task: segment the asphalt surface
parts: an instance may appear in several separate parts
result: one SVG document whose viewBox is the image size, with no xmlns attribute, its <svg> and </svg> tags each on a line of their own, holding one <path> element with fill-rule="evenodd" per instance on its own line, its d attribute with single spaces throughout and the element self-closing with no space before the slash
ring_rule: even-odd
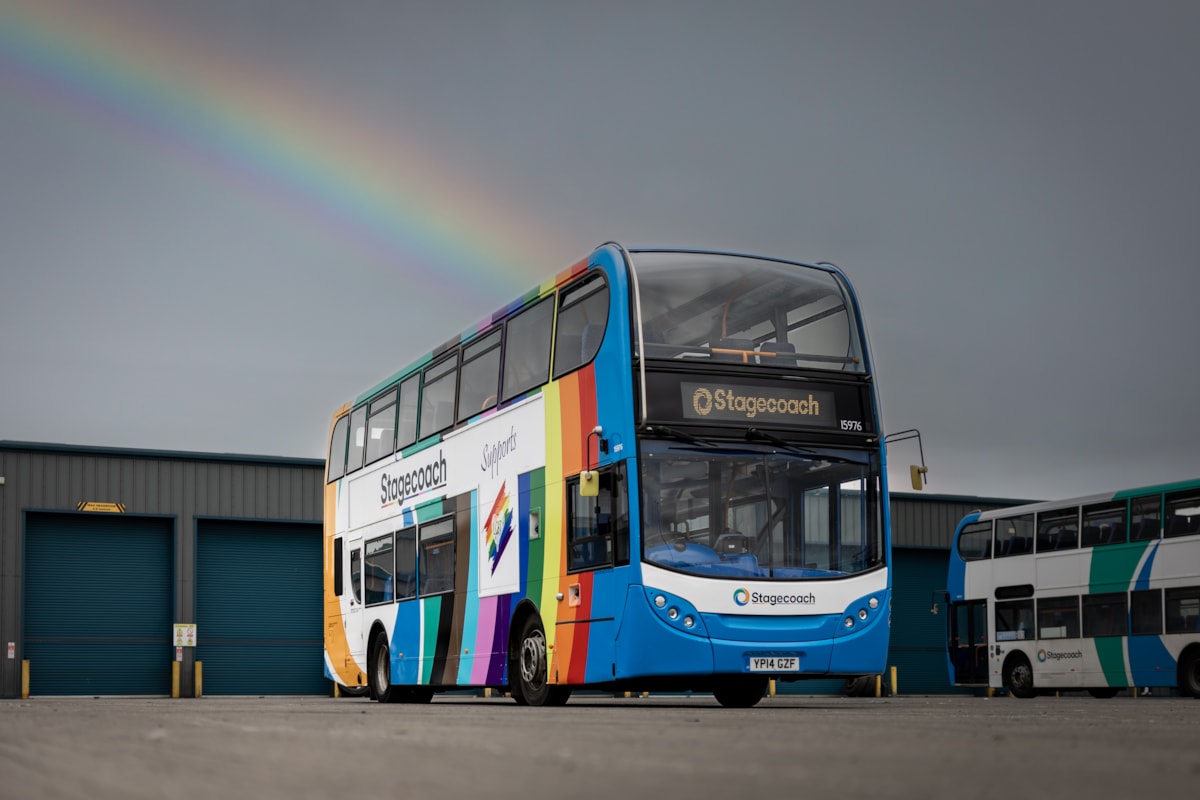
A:
<svg viewBox="0 0 1200 800">
<path fill-rule="evenodd" d="M 154 798 L 290 799 L 317 798 L 456 798 L 585 800 L 589 798 L 788 798 L 1123 798 L 1195 796 L 1200 783 L 1200 701 L 1176 698 L 1055 698 L 893 697 L 889 698 L 775 697 L 750 710 L 723 709 L 707 696 L 621 699 L 577 696 L 563 708 L 523 708 L 505 698 L 439 697 L 430 705 L 381 705 L 359 698 L 208 697 L 199 699 L 45 698 L 0 701 L 0 799 L 83 798 L 90 800 Z"/>
</svg>

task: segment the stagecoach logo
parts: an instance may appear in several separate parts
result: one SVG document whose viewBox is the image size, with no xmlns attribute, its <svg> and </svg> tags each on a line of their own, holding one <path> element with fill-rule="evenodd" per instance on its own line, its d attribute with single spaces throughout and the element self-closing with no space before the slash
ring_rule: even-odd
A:
<svg viewBox="0 0 1200 800">
<path fill-rule="evenodd" d="M 811 593 L 804 595 L 780 594 L 766 594 L 759 592 L 751 592 L 743 588 L 738 588 L 733 593 L 733 600 L 740 608 L 749 604 L 774 606 L 781 605 L 811 605 L 816 603 L 815 594 Z"/>
<path fill-rule="evenodd" d="M 1067 660 L 1082 659 L 1082 651 L 1060 652 L 1048 651 L 1044 649 L 1040 649 L 1037 654 L 1039 662 L 1044 663 L 1050 660 L 1058 661 L 1061 660 Z"/>
<path fill-rule="evenodd" d="M 447 486 L 448 475 L 447 462 L 440 450 L 437 459 L 423 466 L 417 467 L 406 473 L 395 475 L 383 472 L 380 479 L 381 501 L 381 508 L 386 508 L 393 505 L 400 504 L 413 497 L 437 489 Z"/>
<path fill-rule="evenodd" d="M 701 384 L 681 383 L 685 403 L 684 416 L 693 419 L 706 418 L 718 420 L 745 420 L 762 419 L 785 423 L 819 424 L 830 425 L 835 423 L 833 394 L 829 392 L 798 390 L 785 387 L 715 387 Z"/>
</svg>

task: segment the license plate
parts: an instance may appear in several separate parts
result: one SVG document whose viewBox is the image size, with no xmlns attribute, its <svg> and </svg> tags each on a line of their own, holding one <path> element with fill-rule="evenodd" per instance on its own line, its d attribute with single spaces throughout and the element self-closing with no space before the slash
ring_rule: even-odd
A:
<svg viewBox="0 0 1200 800">
<path fill-rule="evenodd" d="M 749 672 L 794 672 L 799 670 L 798 657 L 749 657 Z"/>
</svg>

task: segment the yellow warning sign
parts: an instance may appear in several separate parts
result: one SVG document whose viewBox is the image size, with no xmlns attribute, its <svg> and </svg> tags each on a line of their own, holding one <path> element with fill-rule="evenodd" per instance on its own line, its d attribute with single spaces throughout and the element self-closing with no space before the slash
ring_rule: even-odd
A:
<svg viewBox="0 0 1200 800">
<path fill-rule="evenodd" d="M 123 513 L 125 510 L 125 504 L 121 503 L 88 501 L 80 501 L 77 505 L 77 510 L 82 511 L 96 512 Z"/>
<path fill-rule="evenodd" d="M 196 644 L 196 634 L 197 628 L 196 624 L 186 624 L 176 623 L 174 626 L 174 645 L 177 647 L 194 647 Z"/>
</svg>

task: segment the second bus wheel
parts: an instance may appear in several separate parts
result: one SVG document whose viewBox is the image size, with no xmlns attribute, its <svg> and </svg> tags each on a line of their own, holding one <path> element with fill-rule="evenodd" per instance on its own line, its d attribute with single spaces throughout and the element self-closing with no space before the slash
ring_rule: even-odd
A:
<svg viewBox="0 0 1200 800">
<path fill-rule="evenodd" d="M 1200 645 L 1191 645 L 1180 656 L 1178 666 L 1179 689 L 1183 695 L 1195 698 L 1200 698 Z"/>
<path fill-rule="evenodd" d="M 391 684 L 391 671 L 390 650 L 387 634 L 381 631 L 376 634 L 370 651 L 371 655 L 368 676 L 371 697 L 382 703 L 401 702 L 401 692 Z"/>
<path fill-rule="evenodd" d="M 545 634 L 541 621 L 536 615 L 531 615 L 525 619 L 517 646 L 516 673 L 512 693 L 519 704 L 535 706 L 551 706 L 564 704 L 570 696 L 570 688 L 552 685 L 548 682 L 548 652 Z"/>
<path fill-rule="evenodd" d="M 1020 653 L 1014 653 L 1005 664 L 1004 673 L 1004 683 L 1015 697 L 1025 699 L 1034 698 L 1037 693 L 1035 688 L 1032 667 L 1024 655 Z"/>
</svg>

